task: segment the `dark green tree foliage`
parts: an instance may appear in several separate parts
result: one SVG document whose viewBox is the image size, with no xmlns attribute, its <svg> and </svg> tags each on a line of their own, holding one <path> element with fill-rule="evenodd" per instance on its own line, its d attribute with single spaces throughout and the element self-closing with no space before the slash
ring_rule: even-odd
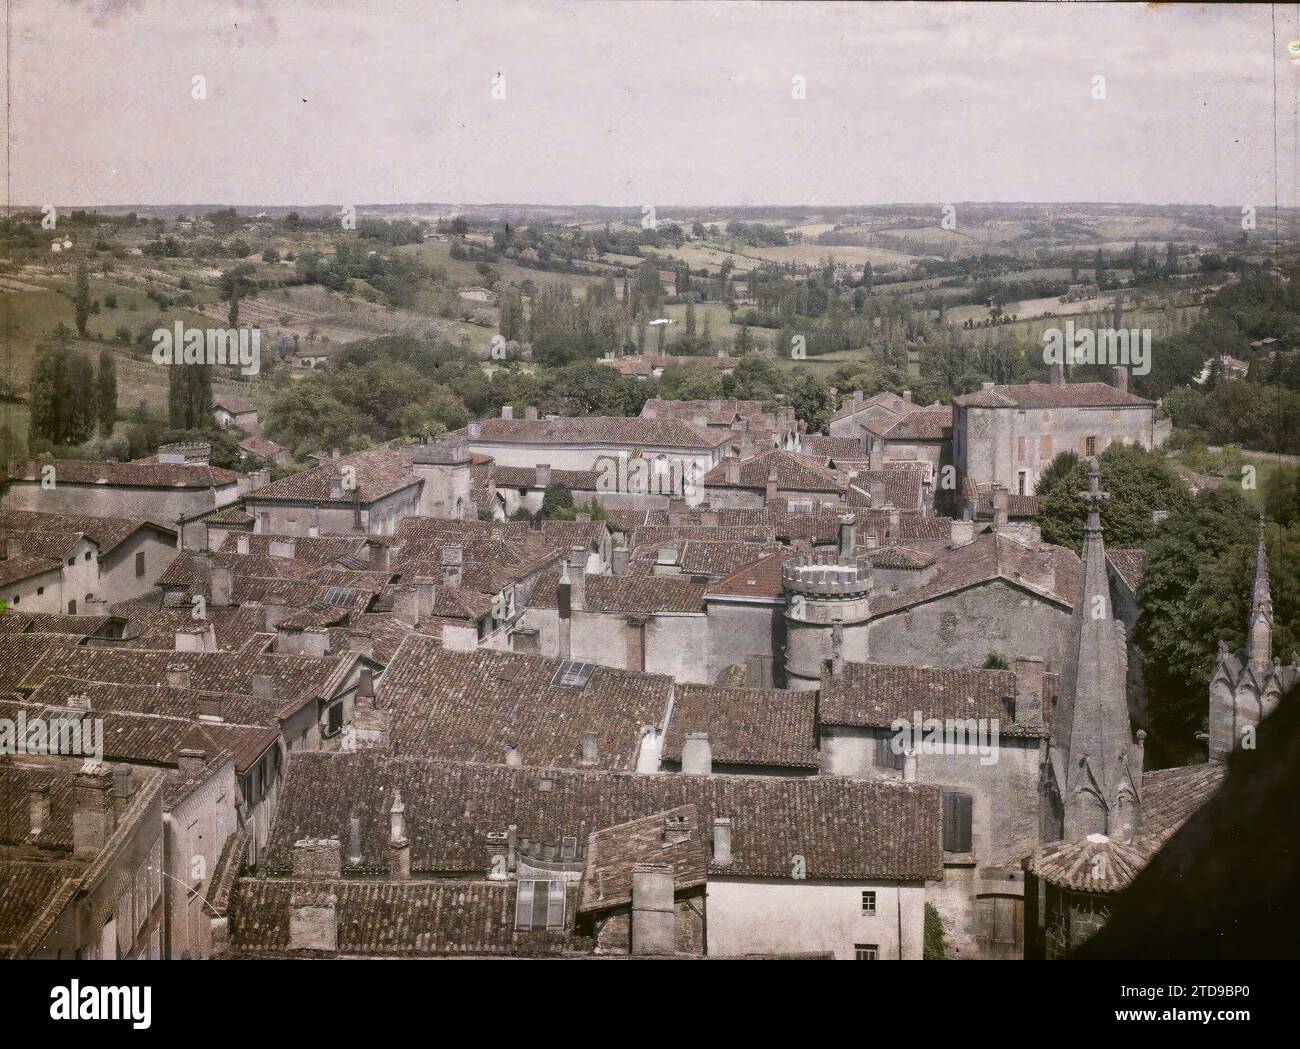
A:
<svg viewBox="0 0 1300 1049">
<path fill-rule="evenodd" d="M 74 311 L 74 320 L 78 334 L 84 338 L 87 334 L 87 323 L 92 311 L 92 307 L 88 277 L 85 267 L 81 266 L 77 269 L 73 299 Z"/>
<path fill-rule="evenodd" d="M 212 416 L 211 366 L 203 364 L 170 365 L 169 372 L 168 420 L 171 428 L 178 430 L 202 429 L 210 425 Z"/>
<path fill-rule="evenodd" d="M 1135 640 L 1143 652 L 1151 738 L 1150 754 L 1158 766 L 1180 763 L 1204 751 L 1194 739 L 1207 717 L 1209 676 L 1220 639 L 1235 651 L 1242 648 L 1253 575 L 1253 559 L 1258 523 L 1238 491 L 1205 489 L 1172 514 L 1148 545 L 1145 570 L 1139 593 Z M 1278 571 L 1294 580 L 1295 569 L 1278 570 L 1284 550 L 1275 542 L 1273 553 L 1275 600 L 1283 594 Z M 1274 633 L 1275 647 L 1300 629 L 1291 599 L 1290 620 Z M 1294 560 L 1295 542 L 1287 544 Z"/>
<path fill-rule="evenodd" d="M 108 437 L 112 433 L 116 416 L 118 394 L 114 353 L 106 347 L 100 351 L 96 376 L 96 404 L 98 428 L 101 437 Z"/>
<path fill-rule="evenodd" d="M 34 361 L 30 391 L 30 429 L 33 437 L 56 446 L 80 444 L 94 435 L 96 415 L 96 391 L 93 367 L 83 355 L 68 350 L 65 332 L 60 328 L 57 344 L 44 352 Z"/>
<path fill-rule="evenodd" d="M 1139 446 L 1115 444 L 1105 449 L 1099 457 L 1102 489 L 1110 493 L 1110 498 L 1103 502 L 1101 516 L 1107 545 L 1112 547 L 1145 546 L 1155 534 L 1158 527 L 1152 519 L 1153 511 L 1173 512 L 1186 506 L 1189 496 L 1187 488 L 1159 453 L 1148 452 Z M 1038 482 L 1038 520 L 1044 541 L 1080 551 L 1087 508 L 1077 494 L 1087 489 L 1087 466 L 1074 451 L 1056 456 Z"/>
<path fill-rule="evenodd" d="M 566 487 L 557 483 L 552 483 L 546 487 L 543 497 L 541 512 L 542 517 L 546 519 L 553 519 L 559 511 L 572 512 L 574 507 L 572 492 Z"/>
</svg>

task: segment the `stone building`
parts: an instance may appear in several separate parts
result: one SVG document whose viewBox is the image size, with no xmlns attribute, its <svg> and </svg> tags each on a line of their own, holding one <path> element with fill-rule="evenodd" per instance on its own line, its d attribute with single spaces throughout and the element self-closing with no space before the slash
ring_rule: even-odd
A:
<svg viewBox="0 0 1300 1049">
<path fill-rule="evenodd" d="M 1163 429 L 1156 424 L 1156 404 L 1128 392 L 1125 383 L 1066 383 L 1057 369 L 1053 382 L 1003 386 L 986 383 L 983 389 L 953 399 L 953 459 L 959 485 L 968 481 L 982 491 L 1000 486 L 1017 495 L 1034 495 L 1039 478 L 1056 456 L 1065 451 L 1076 451 L 1081 458 L 1097 456 L 1112 443 L 1136 444 L 1151 450 L 1163 440 Z"/>
</svg>

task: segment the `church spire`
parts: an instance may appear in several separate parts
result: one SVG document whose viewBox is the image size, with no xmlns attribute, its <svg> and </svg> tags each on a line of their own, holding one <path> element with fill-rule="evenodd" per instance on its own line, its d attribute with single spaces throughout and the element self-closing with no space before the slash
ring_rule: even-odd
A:
<svg viewBox="0 0 1300 1049">
<path fill-rule="evenodd" d="M 1113 616 L 1099 508 L 1108 495 L 1100 489 L 1100 468 L 1095 458 L 1090 462 L 1088 491 L 1079 493 L 1088 506 L 1079 585 L 1072 621 L 1072 634 L 1065 662 L 1060 698 L 1053 720 L 1053 767 L 1064 810 L 1064 837 L 1069 841 L 1095 832 L 1126 840 L 1136 831 L 1142 758 L 1141 748 L 1132 742 L 1127 701 L 1127 649 L 1124 625 Z"/>
<path fill-rule="evenodd" d="M 1272 660 L 1272 643 L 1273 611 L 1269 578 L 1269 565 L 1265 540 L 1265 520 L 1262 513 L 1259 520 L 1259 533 L 1257 546 L 1255 572 L 1248 623 L 1247 657 L 1250 664 L 1260 667 Z"/>
</svg>

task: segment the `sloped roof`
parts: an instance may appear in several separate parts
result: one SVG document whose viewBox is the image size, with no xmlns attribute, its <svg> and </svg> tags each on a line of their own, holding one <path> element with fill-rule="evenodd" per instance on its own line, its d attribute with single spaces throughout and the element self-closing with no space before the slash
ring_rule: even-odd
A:
<svg viewBox="0 0 1300 1049">
<path fill-rule="evenodd" d="M 680 762 L 683 743 L 687 732 L 709 732 L 714 764 L 782 767 L 799 770 L 816 770 L 820 763 L 816 740 L 816 692 L 698 685 L 678 686 L 663 746 L 663 758 Z"/>
<path fill-rule="evenodd" d="M 1102 382 L 1082 382 L 1061 384 L 1034 383 L 1018 385 L 997 385 L 955 397 L 953 403 L 964 407 L 1038 409 L 1097 407 L 1130 407 L 1155 408 L 1155 403 Z"/>
<path fill-rule="evenodd" d="M 727 462 L 719 463 L 705 474 L 703 482 L 706 487 L 733 487 L 764 489 L 771 473 L 774 469 L 778 489 L 797 491 L 821 491 L 838 493 L 843 488 L 834 474 L 815 465 L 797 454 L 775 449 L 738 462 L 738 480 L 734 485 L 727 480 Z"/>
<path fill-rule="evenodd" d="M 592 832 L 587 841 L 587 860 L 580 886 L 579 910 L 585 913 L 629 905 L 632 899 L 633 868 L 641 862 L 672 866 L 675 892 L 701 886 L 707 882 L 710 849 L 707 843 L 711 829 L 701 826 L 695 805 L 687 804 Z M 664 841 L 664 830 L 668 820 L 685 828 L 681 840 Z"/>
<path fill-rule="evenodd" d="M 182 464 L 126 463 L 112 461 L 62 459 L 50 462 L 32 460 L 12 478 L 39 482 L 43 465 L 54 465 L 57 482 L 61 484 L 101 484 L 136 487 L 202 489 L 237 485 L 239 475 L 232 471 L 214 467 Z"/>
<path fill-rule="evenodd" d="M 541 445 L 598 444 L 691 449 L 713 449 L 729 438 L 728 432 L 703 430 L 678 420 L 606 416 L 585 416 L 534 420 L 493 418 L 479 421 L 479 437 L 469 437 L 466 430 L 456 431 L 456 435 L 477 443 L 507 443 Z"/>
</svg>

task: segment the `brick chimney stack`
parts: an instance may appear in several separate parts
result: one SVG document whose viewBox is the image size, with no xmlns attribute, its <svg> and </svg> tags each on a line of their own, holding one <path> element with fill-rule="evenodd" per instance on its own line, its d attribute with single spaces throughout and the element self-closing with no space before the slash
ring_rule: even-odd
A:
<svg viewBox="0 0 1300 1049">
<path fill-rule="evenodd" d="M 632 954 L 637 955 L 668 955 L 674 953 L 676 945 L 676 920 L 674 904 L 674 868 L 669 864 L 635 864 L 632 871 Z"/>
<path fill-rule="evenodd" d="M 111 795 L 112 773 L 105 764 L 87 761 L 74 776 L 73 852 L 76 859 L 92 859 L 104 848 L 115 826 L 115 820 Z"/>
<path fill-rule="evenodd" d="M 405 831 L 405 806 L 401 798 L 400 791 L 396 791 L 390 813 L 390 835 L 389 844 L 391 856 L 390 869 L 392 877 L 399 881 L 409 881 L 411 874 L 410 843 Z"/>
<path fill-rule="evenodd" d="M 1129 380 L 1129 369 L 1121 364 L 1112 368 L 1112 384 L 1114 388 L 1123 392 L 1128 392 Z"/>
<path fill-rule="evenodd" d="M 682 746 L 681 767 L 682 774 L 699 775 L 711 775 L 713 771 L 713 756 L 709 732 L 687 732 Z"/>
</svg>

